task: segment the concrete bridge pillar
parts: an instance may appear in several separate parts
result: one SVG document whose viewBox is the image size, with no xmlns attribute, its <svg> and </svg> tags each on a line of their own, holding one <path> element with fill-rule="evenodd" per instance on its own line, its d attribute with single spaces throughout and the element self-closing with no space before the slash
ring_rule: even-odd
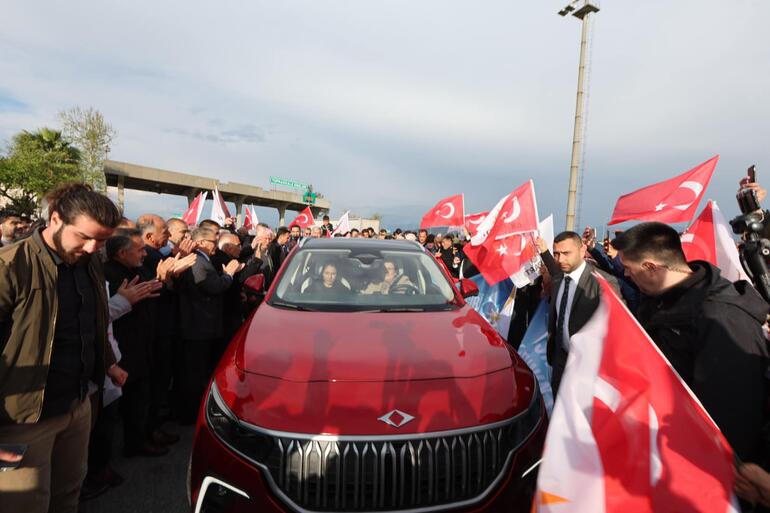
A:
<svg viewBox="0 0 770 513">
<path fill-rule="evenodd" d="M 286 206 L 284 205 L 278 207 L 279 218 L 278 227 L 285 226 L 285 218 Z"/>
<path fill-rule="evenodd" d="M 118 199 L 118 208 L 123 214 L 125 210 L 125 178 L 123 175 L 119 175 L 117 179 Z"/>
</svg>

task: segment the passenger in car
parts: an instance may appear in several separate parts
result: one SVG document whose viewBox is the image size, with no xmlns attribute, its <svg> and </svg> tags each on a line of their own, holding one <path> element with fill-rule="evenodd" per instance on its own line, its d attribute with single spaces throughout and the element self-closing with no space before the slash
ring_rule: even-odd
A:
<svg viewBox="0 0 770 513">
<path fill-rule="evenodd" d="M 321 279 L 313 281 L 306 291 L 313 296 L 320 299 L 335 299 L 344 298 L 350 295 L 350 291 L 338 278 L 337 266 L 333 263 L 325 263 L 322 268 Z"/>
<path fill-rule="evenodd" d="M 385 260 L 383 264 L 382 272 L 380 281 L 373 281 L 360 293 L 365 294 L 388 294 L 396 289 L 414 289 L 414 285 L 406 274 L 398 274 L 396 263 L 390 260 Z"/>
</svg>

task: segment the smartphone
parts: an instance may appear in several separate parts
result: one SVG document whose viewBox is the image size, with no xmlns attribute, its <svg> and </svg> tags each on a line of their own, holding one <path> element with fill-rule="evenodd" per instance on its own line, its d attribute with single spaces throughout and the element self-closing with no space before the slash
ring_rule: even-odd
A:
<svg viewBox="0 0 770 513">
<path fill-rule="evenodd" d="M 591 228 L 590 230 L 590 234 L 591 240 L 594 240 L 594 242 L 597 238 L 597 232 L 596 228 Z"/>
<path fill-rule="evenodd" d="M 21 444 L 0 444 L 0 450 L 6 451 L 17 455 L 22 456 L 22 459 L 14 462 L 9 462 L 0 460 L 0 472 L 12 470 L 18 468 L 22 461 L 27 449 L 27 445 Z"/>
<path fill-rule="evenodd" d="M 756 174 L 755 165 L 753 165 L 748 168 L 748 172 L 749 182 L 752 183 L 756 183 Z"/>
</svg>

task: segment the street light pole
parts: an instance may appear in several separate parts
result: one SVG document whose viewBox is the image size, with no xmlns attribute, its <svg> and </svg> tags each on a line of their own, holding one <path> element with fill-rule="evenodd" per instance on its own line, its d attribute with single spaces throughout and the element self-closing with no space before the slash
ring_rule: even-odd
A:
<svg viewBox="0 0 770 513">
<path fill-rule="evenodd" d="M 569 13 L 581 20 L 582 27 L 576 105 L 569 183 L 566 223 L 566 230 L 574 231 L 575 227 L 578 182 L 581 151 L 583 140 L 583 115 L 585 100 L 584 84 L 586 51 L 589 27 L 588 14 L 599 12 L 599 7 L 587 0 L 576 0 L 564 7 L 558 14 L 565 17 Z"/>
</svg>

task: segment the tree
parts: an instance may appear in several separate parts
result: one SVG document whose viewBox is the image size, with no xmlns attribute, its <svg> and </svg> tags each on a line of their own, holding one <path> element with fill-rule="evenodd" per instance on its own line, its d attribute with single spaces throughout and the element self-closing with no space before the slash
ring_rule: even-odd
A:
<svg viewBox="0 0 770 513">
<path fill-rule="evenodd" d="M 79 166 L 80 160 L 80 152 L 62 137 L 62 132 L 46 128 L 42 128 L 36 132 L 23 131 L 14 136 L 12 144 L 5 156 L 0 156 L 0 195 L 10 201 L 10 207 L 23 214 L 31 215 L 37 212 L 40 201 L 44 194 L 63 182 L 79 180 L 80 176 Z"/>
<path fill-rule="evenodd" d="M 112 126 L 107 122 L 99 111 L 90 107 L 86 109 L 76 107 L 65 111 L 61 111 L 58 116 L 62 124 L 62 129 L 65 137 L 70 141 L 80 150 L 82 157 L 80 162 L 81 174 L 81 180 L 85 183 L 89 184 L 96 190 L 106 193 L 106 184 L 104 174 L 104 162 L 110 153 L 110 146 L 116 134 Z"/>
</svg>

